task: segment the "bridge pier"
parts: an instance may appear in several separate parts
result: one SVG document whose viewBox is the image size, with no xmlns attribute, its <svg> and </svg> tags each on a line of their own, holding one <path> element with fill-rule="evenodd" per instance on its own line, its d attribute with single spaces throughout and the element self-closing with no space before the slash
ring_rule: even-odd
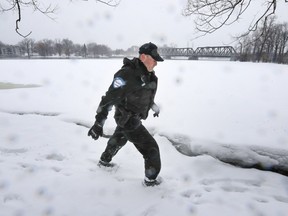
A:
<svg viewBox="0 0 288 216">
<path fill-rule="evenodd" d="M 198 56 L 189 56 L 188 60 L 199 60 Z"/>
<path fill-rule="evenodd" d="M 166 59 L 170 60 L 171 58 L 171 56 L 163 56 L 165 60 Z"/>
</svg>

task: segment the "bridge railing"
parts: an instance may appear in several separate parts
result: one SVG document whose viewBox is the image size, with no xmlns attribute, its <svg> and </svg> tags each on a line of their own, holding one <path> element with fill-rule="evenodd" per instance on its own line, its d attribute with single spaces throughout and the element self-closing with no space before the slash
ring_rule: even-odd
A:
<svg viewBox="0 0 288 216">
<path fill-rule="evenodd" d="M 219 46 L 215 47 L 209 46 L 211 47 L 199 47 L 195 50 L 192 48 L 159 48 L 159 54 L 165 58 L 178 57 L 187 57 L 190 59 L 197 59 L 200 57 L 215 57 L 222 58 L 220 57 L 231 58 L 235 58 L 236 55 L 237 57 L 237 53 L 235 49 L 231 46 Z"/>
</svg>

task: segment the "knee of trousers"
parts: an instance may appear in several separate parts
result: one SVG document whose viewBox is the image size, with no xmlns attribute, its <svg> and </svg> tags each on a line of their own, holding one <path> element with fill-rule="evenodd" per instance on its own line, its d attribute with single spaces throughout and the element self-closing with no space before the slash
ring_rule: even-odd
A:
<svg viewBox="0 0 288 216">
<path fill-rule="evenodd" d="M 127 140 L 126 141 L 125 137 L 111 137 L 108 141 L 108 143 L 106 143 L 110 146 L 122 146 L 126 144 Z"/>
</svg>

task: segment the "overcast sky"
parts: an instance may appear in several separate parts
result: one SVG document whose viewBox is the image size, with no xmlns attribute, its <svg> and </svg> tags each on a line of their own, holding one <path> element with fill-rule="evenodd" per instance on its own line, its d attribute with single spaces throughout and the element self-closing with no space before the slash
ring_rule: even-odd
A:
<svg viewBox="0 0 288 216">
<path fill-rule="evenodd" d="M 215 33 L 201 38 L 195 39 L 195 27 L 193 21 L 194 17 L 185 17 L 181 14 L 187 0 L 121 0 L 120 5 L 116 8 L 105 5 L 92 0 L 77 0 L 71 3 L 69 0 L 41 0 L 47 5 L 50 3 L 60 6 L 57 12 L 54 16 L 55 20 L 50 19 L 44 15 L 38 12 L 32 12 L 31 9 L 23 8 L 22 20 L 19 25 L 21 34 L 27 34 L 32 30 L 31 38 L 37 41 L 43 39 L 62 39 L 67 38 L 76 43 L 82 44 L 92 42 L 107 45 L 113 49 L 126 49 L 134 45 L 139 45 L 151 41 L 160 46 L 165 44 L 180 47 L 216 46 L 221 45 L 230 45 L 232 35 L 237 32 L 242 33 L 246 30 L 253 13 L 259 13 L 259 7 L 252 4 L 251 9 L 247 12 L 246 19 L 241 19 L 241 22 L 237 23 L 233 26 L 226 27 Z M 15 22 L 17 15 L 16 11 L 0 14 L 0 41 L 7 44 L 15 44 L 23 39 L 15 31 Z M 277 15 L 280 22 L 288 21 L 287 11 L 288 7 L 288 3 L 280 1 L 277 8 Z M 263 0 L 253 0 L 256 2 L 263 2 Z"/>
</svg>

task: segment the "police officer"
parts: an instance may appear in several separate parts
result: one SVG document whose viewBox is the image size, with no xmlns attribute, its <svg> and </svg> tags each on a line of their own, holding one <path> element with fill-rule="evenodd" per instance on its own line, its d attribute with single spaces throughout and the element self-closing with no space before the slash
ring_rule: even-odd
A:
<svg viewBox="0 0 288 216">
<path fill-rule="evenodd" d="M 112 136 L 108 142 L 105 150 L 102 154 L 98 165 L 107 167 L 112 166 L 111 160 L 120 149 L 129 141 L 133 143 L 139 152 L 143 155 L 145 166 L 145 175 L 144 184 L 147 186 L 154 186 L 162 183 L 158 177 L 161 167 L 159 148 L 156 141 L 142 124 L 141 120 L 145 120 L 148 116 L 148 113 L 151 108 L 154 112 L 154 117 L 159 115 L 159 107 L 154 103 L 154 99 L 157 89 L 157 78 L 155 74 L 154 69 L 158 62 L 164 61 L 157 51 L 157 46 L 151 42 L 143 45 L 139 48 L 139 57 L 131 59 L 124 58 L 122 68 L 114 75 L 114 79 L 108 90 L 102 99 L 96 112 L 95 123 L 89 131 L 87 135 L 96 140 L 103 135 L 103 126 L 109 112 L 114 105 L 115 107 L 115 114 L 114 116 L 117 126 Z"/>
</svg>

